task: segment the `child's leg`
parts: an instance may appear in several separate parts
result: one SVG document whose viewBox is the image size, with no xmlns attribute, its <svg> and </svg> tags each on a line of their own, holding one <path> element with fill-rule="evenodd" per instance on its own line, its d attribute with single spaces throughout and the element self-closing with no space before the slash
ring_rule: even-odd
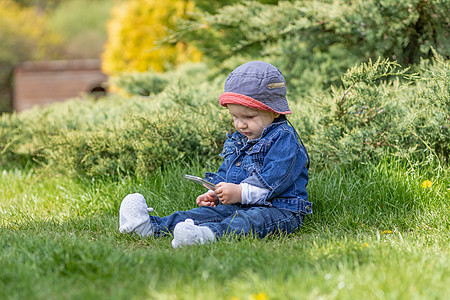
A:
<svg viewBox="0 0 450 300">
<path fill-rule="evenodd" d="M 194 220 L 195 224 L 199 225 L 210 222 L 220 222 L 236 211 L 240 207 L 233 205 L 220 205 L 217 207 L 200 207 L 187 211 L 179 211 L 165 217 L 149 216 L 148 211 L 152 209 L 147 207 L 145 199 L 141 194 L 136 193 L 127 195 L 123 200 L 121 204 L 119 213 L 120 217 L 120 226 L 119 231 L 122 233 L 135 233 L 141 236 L 164 235 L 173 231 L 173 230 L 178 223 L 183 222 L 188 219 Z"/>
<path fill-rule="evenodd" d="M 140 236 L 163 235 L 172 232 L 177 224 L 183 222 L 183 224 L 179 226 L 178 235 L 181 244 L 203 243 L 203 239 L 208 242 L 216 237 L 220 237 L 227 233 L 235 233 L 244 235 L 253 234 L 259 237 L 263 237 L 271 233 L 279 232 L 290 233 L 298 228 L 302 226 L 303 216 L 286 210 L 269 207 L 249 207 L 238 205 L 220 205 L 216 207 L 207 207 L 207 206 L 195 208 L 188 211 L 179 211 L 165 217 L 149 216 L 147 205 L 143 196 L 139 194 L 129 194 L 123 201 L 120 208 L 120 227 L 119 229 L 121 233 L 130 233 L 134 232 Z M 184 222 L 190 218 L 192 221 Z M 211 229 L 205 231 L 204 227 Z"/>
<path fill-rule="evenodd" d="M 242 235 L 247 235 L 251 234 L 261 238 L 271 233 L 290 233 L 301 227 L 303 220 L 302 215 L 292 212 L 288 210 L 262 206 L 250 207 L 244 206 L 225 219 L 219 222 L 211 222 L 203 223 L 200 225 L 209 227 L 214 233 L 216 237 L 220 237 L 226 234 L 234 233 Z"/>
<path fill-rule="evenodd" d="M 187 211 L 178 211 L 166 217 L 161 218 L 155 217 L 150 217 L 154 228 L 159 228 L 159 233 L 162 234 L 173 231 L 173 235 L 172 246 L 175 248 L 182 247 L 187 245 L 202 244 L 215 241 L 215 233 L 208 227 L 203 225 L 203 224 L 220 222 L 228 218 L 229 216 L 234 214 L 240 206 L 238 205 L 220 205 L 217 207 L 207 207 L 209 206 L 200 207 Z"/>
<path fill-rule="evenodd" d="M 220 205 L 213 211 L 218 216 L 224 216 L 223 212 L 227 212 L 228 216 L 220 221 L 216 218 L 208 222 L 196 222 L 200 225 L 195 225 L 193 220 L 189 219 L 176 225 L 174 229 L 174 238 L 171 245 L 175 248 L 187 245 L 208 243 L 214 241 L 216 237 L 220 237 L 226 234 L 234 233 L 242 235 L 247 235 L 252 234 L 259 237 L 263 237 L 271 233 L 290 233 L 301 226 L 303 219 L 301 215 L 285 210 L 267 207 L 246 207 L 236 210 L 241 205 Z"/>
<path fill-rule="evenodd" d="M 203 224 L 221 222 L 226 219 L 230 216 L 235 214 L 236 211 L 240 209 L 240 205 L 220 205 L 216 207 L 209 207 L 207 206 L 199 207 L 186 211 L 179 211 L 175 212 L 168 216 L 162 217 L 150 216 L 150 220 L 152 224 L 155 231 L 155 235 L 161 235 L 166 234 L 172 232 L 177 224 L 188 219 L 192 219 L 195 225 L 204 226 Z"/>
</svg>

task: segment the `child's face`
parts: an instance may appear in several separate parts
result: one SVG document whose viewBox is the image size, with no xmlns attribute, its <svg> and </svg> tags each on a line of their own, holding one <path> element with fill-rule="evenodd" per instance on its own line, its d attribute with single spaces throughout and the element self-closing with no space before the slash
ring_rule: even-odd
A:
<svg viewBox="0 0 450 300">
<path fill-rule="evenodd" d="M 239 132 L 247 136 L 249 140 L 254 140 L 260 137 L 264 129 L 272 123 L 275 118 L 279 116 L 279 114 L 269 111 L 265 111 L 253 109 L 248 107 L 236 104 L 227 104 L 229 111 L 233 118 L 235 128 Z"/>
</svg>

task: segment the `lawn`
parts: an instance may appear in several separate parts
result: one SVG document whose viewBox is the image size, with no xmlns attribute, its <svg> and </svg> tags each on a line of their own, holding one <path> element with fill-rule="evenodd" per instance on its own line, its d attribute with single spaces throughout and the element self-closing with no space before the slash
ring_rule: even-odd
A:
<svg viewBox="0 0 450 300">
<path fill-rule="evenodd" d="M 118 210 L 122 197 L 131 192 L 141 192 L 158 215 L 165 215 L 174 211 L 194 207 L 196 195 L 203 192 L 202 188 L 183 179 L 184 173 L 200 175 L 214 166 L 203 166 L 196 162 L 174 164 L 143 178 L 132 177 L 116 178 L 89 178 L 79 179 L 33 170 L 3 170 L 0 176 L 0 299 L 7 299 L 445 299 L 450 291 L 449 169 L 434 163 L 417 166 L 406 166 L 394 161 L 386 161 L 375 165 L 360 165 L 356 167 L 342 167 L 312 172 L 309 187 L 310 198 L 314 203 L 314 215 L 306 220 L 302 229 L 290 236 L 272 236 L 264 239 L 228 237 L 216 243 L 173 250 L 170 244 L 170 237 L 156 239 L 122 235 L 118 231 Z M 421 185 L 427 179 L 429 184 Z"/>
</svg>

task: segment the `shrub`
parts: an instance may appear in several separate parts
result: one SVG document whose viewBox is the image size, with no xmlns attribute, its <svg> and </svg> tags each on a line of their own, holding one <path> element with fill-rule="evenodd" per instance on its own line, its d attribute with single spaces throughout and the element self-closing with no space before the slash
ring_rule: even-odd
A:
<svg viewBox="0 0 450 300">
<path fill-rule="evenodd" d="M 202 74 L 187 77 L 174 71 L 172 77 L 164 91 L 151 98 L 136 96 L 132 97 L 112 96 L 96 101 L 87 99 L 83 101 L 75 99 L 64 103 L 56 103 L 44 108 L 35 108 L 20 114 L 13 114 L 0 117 L 0 166 L 4 168 L 29 165 L 37 165 L 80 176 L 100 176 L 134 174 L 143 174 L 172 161 L 185 160 L 199 157 L 203 160 L 215 159 L 221 148 L 225 138 L 225 133 L 229 128 L 229 118 L 217 103 L 220 87 L 204 79 Z M 195 67 L 182 69 L 189 75 Z M 191 80 L 197 82 L 196 86 L 190 85 Z"/>
<path fill-rule="evenodd" d="M 124 90 L 127 94 L 133 95 L 148 96 L 152 94 L 158 94 L 164 90 L 168 83 L 168 79 L 164 75 L 160 73 L 150 72 L 144 72 L 142 73 L 134 72 L 132 73 L 122 73 L 110 80 L 113 86 L 120 90 Z"/>
<path fill-rule="evenodd" d="M 450 156 L 450 68 L 449 61 L 436 54 L 436 59 L 429 61 L 423 61 L 421 71 L 420 84 L 414 96 L 414 100 L 413 104 L 415 108 L 414 113 L 409 119 L 411 133 L 414 137 L 416 143 L 420 145 L 418 148 L 424 151 L 442 158 L 448 160 Z"/>
<path fill-rule="evenodd" d="M 2 168 L 35 164 L 80 176 L 120 176 L 128 174 L 144 175 L 170 162 L 194 158 L 215 163 L 225 138 L 225 131 L 233 129 L 226 110 L 219 107 L 217 100 L 222 90 L 223 78 L 207 80 L 205 67 L 196 65 L 166 75 L 168 82 L 164 90 L 150 98 L 139 96 L 128 97 L 112 96 L 96 101 L 90 100 L 59 103 L 43 108 L 36 108 L 19 114 L 5 115 L 0 118 L 0 164 Z M 380 59 L 356 66 L 348 70 L 342 77 L 343 87 L 334 87 L 331 95 L 324 92 L 309 101 L 291 102 L 294 113 L 290 118 L 302 137 L 311 156 L 311 166 L 317 169 L 335 164 L 354 164 L 376 161 L 388 155 L 396 155 L 413 162 L 421 161 L 431 155 L 443 161 L 448 161 L 450 150 L 449 132 L 450 98 L 448 61 L 439 56 L 429 61 L 423 61 L 420 73 L 412 74 L 394 61 Z"/>
<path fill-rule="evenodd" d="M 391 154 L 403 157 L 409 160 L 422 160 L 425 153 L 432 154 L 440 160 L 447 161 L 449 157 L 450 144 L 448 139 L 449 117 L 450 113 L 449 64 L 441 57 L 437 57 L 430 65 L 432 69 L 424 69 L 421 74 L 411 75 L 397 63 L 386 59 L 362 64 L 351 69 L 342 77 L 343 86 L 333 91 L 332 101 L 321 102 L 321 110 L 324 116 L 317 121 L 317 130 L 306 139 L 310 142 L 311 153 L 313 164 L 325 166 L 335 163 L 351 163 L 377 160 L 387 154 Z"/>
<path fill-rule="evenodd" d="M 134 115 L 123 121 L 116 127 L 105 126 L 87 134 L 83 132 L 75 131 L 64 132 L 53 139 L 52 144 L 51 160 L 57 163 L 60 167 L 74 171 L 76 175 L 99 176 L 104 176 L 133 174 L 143 176 L 157 168 L 176 161 L 187 161 L 199 157 L 203 160 L 211 160 L 220 152 L 225 136 L 225 116 L 212 105 L 206 105 L 199 110 L 191 108 L 173 111 L 159 115 L 155 117 L 147 114 Z M 217 110 L 213 115 L 210 111 L 211 109 Z"/>
</svg>

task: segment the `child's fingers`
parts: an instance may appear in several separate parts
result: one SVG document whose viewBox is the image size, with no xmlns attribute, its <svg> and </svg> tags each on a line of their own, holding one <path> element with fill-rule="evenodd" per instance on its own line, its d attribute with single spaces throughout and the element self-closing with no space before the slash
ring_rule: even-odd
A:
<svg viewBox="0 0 450 300">
<path fill-rule="evenodd" d="M 223 187 L 222 186 L 218 186 L 218 189 L 217 187 L 215 191 L 214 191 L 216 195 L 222 194 L 223 192 Z"/>
</svg>

